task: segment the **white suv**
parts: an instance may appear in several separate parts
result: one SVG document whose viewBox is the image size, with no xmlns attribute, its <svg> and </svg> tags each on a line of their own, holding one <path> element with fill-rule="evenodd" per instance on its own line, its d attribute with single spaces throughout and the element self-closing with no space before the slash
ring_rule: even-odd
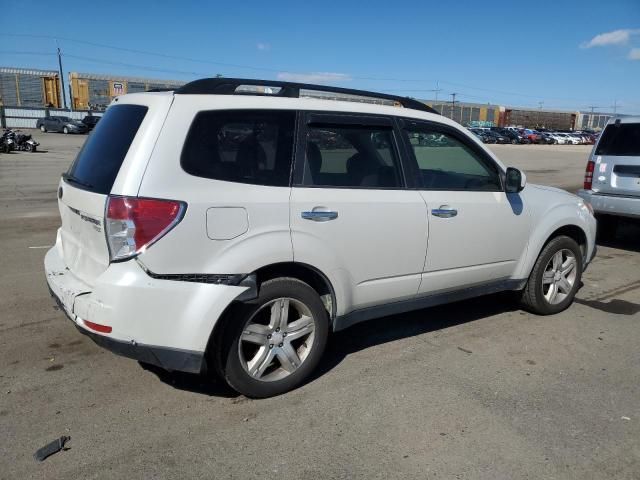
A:
<svg viewBox="0 0 640 480">
<path fill-rule="evenodd" d="M 555 188 L 527 185 L 520 171 L 506 167 L 465 129 L 415 100 L 360 91 L 281 82 L 205 78 L 170 92 L 131 94 L 116 98 L 61 181 L 58 192 L 61 223 L 55 245 L 44 258 L 50 292 L 79 330 L 107 349 L 172 371 L 201 372 L 212 365 L 235 390 L 252 397 L 272 396 L 298 386 L 319 363 L 329 333 L 362 321 L 504 290 L 520 291 L 524 307 L 539 314 L 552 314 L 569 307 L 580 284 L 582 272 L 595 253 L 596 223 L 588 206 L 576 196 Z"/>
</svg>

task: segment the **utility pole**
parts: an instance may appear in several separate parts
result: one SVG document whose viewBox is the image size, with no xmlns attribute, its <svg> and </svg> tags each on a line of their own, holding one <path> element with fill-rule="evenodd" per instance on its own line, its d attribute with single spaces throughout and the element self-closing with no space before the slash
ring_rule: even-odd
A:
<svg viewBox="0 0 640 480">
<path fill-rule="evenodd" d="M 594 129 L 593 128 L 595 122 L 594 109 L 599 108 L 601 108 L 599 106 L 595 106 L 591 105 L 592 106 L 587 107 L 591 109 L 589 121 L 587 124 L 590 129 Z"/>
<path fill-rule="evenodd" d="M 66 94 L 66 92 L 64 84 L 64 77 L 62 65 L 62 59 L 61 51 L 59 47 L 57 47 L 57 51 L 59 67 L 60 83 L 60 88 L 62 93 L 63 99 L 63 105 L 64 109 L 67 109 Z"/>
<path fill-rule="evenodd" d="M 617 99 L 614 99 L 614 103 L 612 107 L 613 109 L 613 113 L 615 117 L 617 110 Z"/>
<path fill-rule="evenodd" d="M 442 89 L 439 88 L 439 81 L 436 81 L 436 87 L 433 91 L 435 92 L 435 102 L 433 103 L 437 103 L 438 99 L 438 92 L 442 90 Z"/>
<path fill-rule="evenodd" d="M 540 128 L 540 120 L 542 113 L 542 109 L 544 102 L 542 101 L 538 101 L 539 107 L 537 119 L 537 128 Z"/>
<path fill-rule="evenodd" d="M 452 105 L 451 116 L 450 118 L 453 120 L 454 111 L 455 105 L 455 98 L 457 94 L 456 92 L 449 94 L 452 96 L 451 107 Z"/>
</svg>

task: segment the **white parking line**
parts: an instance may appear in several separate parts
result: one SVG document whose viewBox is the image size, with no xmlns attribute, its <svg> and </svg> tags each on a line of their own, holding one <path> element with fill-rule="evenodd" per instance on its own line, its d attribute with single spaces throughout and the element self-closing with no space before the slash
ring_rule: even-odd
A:
<svg viewBox="0 0 640 480">
<path fill-rule="evenodd" d="M 46 245 L 42 246 L 30 246 L 27 248 L 32 249 L 41 249 L 50 248 L 53 246 L 51 245 Z"/>
</svg>

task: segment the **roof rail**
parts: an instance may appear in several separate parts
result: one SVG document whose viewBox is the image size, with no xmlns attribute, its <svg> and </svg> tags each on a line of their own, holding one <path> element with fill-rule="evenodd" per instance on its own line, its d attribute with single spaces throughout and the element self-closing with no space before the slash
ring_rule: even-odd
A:
<svg viewBox="0 0 640 480">
<path fill-rule="evenodd" d="M 205 94 L 228 95 L 263 95 L 294 98 L 300 98 L 300 90 L 305 90 L 340 94 L 386 100 L 396 102 L 406 108 L 439 114 L 436 110 L 421 102 L 412 98 L 360 90 L 293 82 L 252 79 L 226 78 L 206 78 L 190 82 L 173 91 L 177 94 Z M 277 87 L 281 90 L 275 94 L 271 94 L 249 91 L 236 91 L 239 86 Z"/>
</svg>

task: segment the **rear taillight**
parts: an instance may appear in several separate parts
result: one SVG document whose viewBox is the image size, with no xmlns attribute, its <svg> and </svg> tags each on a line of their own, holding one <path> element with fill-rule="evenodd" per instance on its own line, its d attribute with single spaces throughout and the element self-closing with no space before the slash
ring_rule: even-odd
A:
<svg viewBox="0 0 640 480">
<path fill-rule="evenodd" d="M 182 219 L 186 206 L 183 202 L 168 200 L 130 197 L 112 196 L 108 200 L 105 222 L 111 261 L 116 261 L 131 258 L 142 252 L 172 229 Z"/>
<path fill-rule="evenodd" d="M 595 165 L 594 161 L 590 160 L 589 160 L 586 167 L 584 179 L 584 189 L 587 190 L 591 190 L 592 188 L 593 175 L 595 167 Z"/>
</svg>

